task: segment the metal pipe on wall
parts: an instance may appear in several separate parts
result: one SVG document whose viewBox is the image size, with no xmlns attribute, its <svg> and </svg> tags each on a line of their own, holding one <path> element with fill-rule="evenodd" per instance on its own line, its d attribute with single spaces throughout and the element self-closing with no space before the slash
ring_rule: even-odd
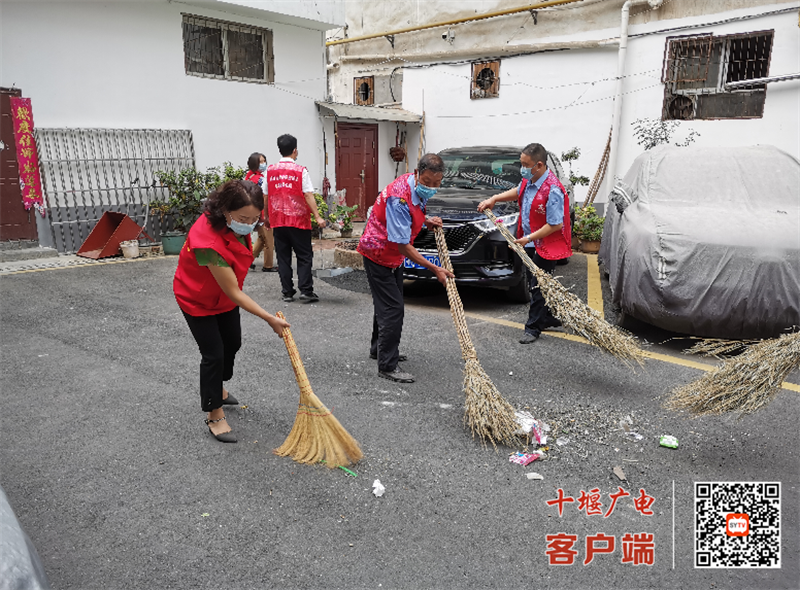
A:
<svg viewBox="0 0 800 590">
<path fill-rule="evenodd" d="M 541 2 L 526 6 L 473 16 L 464 18 L 405 28 L 378 33 L 331 41 L 326 42 L 326 46 L 330 46 L 383 37 L 391 36 L 404 33 L 413 32 L 445 26 L 470 22 L 535 10 L 577 2 L 582 0 L 552 0 Z"/>
<path fill-rule="evenodd" d="M 616 177 L 620 131 L 623 84 L 625 73 L 625 66 L 628 36 L 629 15 L 631 6 L 646 3 L 653 9 L 657 9 L 663 4 L 663 0 L 626 0 L 621 10 L 621 20 L 618 59 L 618 70 L 614 102 L 614 108 L 612 120 L 612 134 L 607 177 L 613 188 Z"/>
</svg>

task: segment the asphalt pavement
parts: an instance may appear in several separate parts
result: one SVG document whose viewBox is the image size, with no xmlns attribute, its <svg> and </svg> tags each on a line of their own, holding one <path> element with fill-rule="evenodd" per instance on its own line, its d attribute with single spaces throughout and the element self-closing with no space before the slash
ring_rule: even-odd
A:
<svg viewBox="0 0 800 590">
<path fill-rule="evenodd" d="M 509 448 L 484 448 L 463 426 L 462 359 L 443 289 L 435 285 L 409 285 L 401 351 L 410 358 L 402 367 L 418 377 L 414 384 L 395 384 L 378 377 L 376 363 L 368 358 L 373 309 L 362 272 L 316 281 L 319 304 L 281 303 L 277 274 L 253 272 L 244 289 L 267 309 L 286 313 L 315 392 L 360 443 L 366 457 L 354 468 L 355 478 L 338 469 L 300 465 L 272 453 L 292 428 L 299 393 L 284 345 L 262 321 L 243 313 L 243 343 L 229 389 L 243 405 L 225 409 L 239 444 L 219 444 L 207 432 L 197 390 L 199 353 L 171 293 L 176 257 L 161 257 L 127 263 L 46 269 L 0 277 L 2 336 L 0 483 L 40 555 L 54 589 L 449 588 L 647 589 L 798 588 L 799 571 L 797 393 L 785 390 L 763 411 L 738 421 L 735 416 L 692 420 L 661 408 L 664 394 L 702 374 L 684 363 L 675 342 L 659 345 L 664 334 L 645 329 L 639 334 L 676 362 L 649 360 L 635 371 L 591 346 L 546 333 L 535 345 L 518 345 L 527 307 L 506 302 L 502 292 L 462 289 L 466 311 L 488 319 L 468 319 L 482 367 L 509 401 L 549 424 L 547 457 L 524 467 L 508 461 Z M 693 550 L 694 482 L 781 482 L 782 561 L 779 569 L 696 569 Z M 620 487 L 628 493 L 607 518 L 578 510 L 578 502 L 565 505 L 562 517 L 547 500 L 599 490 L 604 513 Z M 653 534 L 653 565 L 621 563 L 625 533 Z M 576 534 L 574 565 L 548 565 L 547 535 Z M 585 538 L 600 533 L 616 537 L 614 554 L 598 554 L 585 566 Z M 577 257 L 556 273 L 585 297 L 585 258 Z M 639 512 L 633 497 L 653 497 L 650 517 Z M 663 433 L 679 438 L 677 450 L 658 446 Z M 371 493 L 375 478 L 387 488 L 382 498 Z M 621 466 L 625 481 L 611 471 Z"/>
</svg>

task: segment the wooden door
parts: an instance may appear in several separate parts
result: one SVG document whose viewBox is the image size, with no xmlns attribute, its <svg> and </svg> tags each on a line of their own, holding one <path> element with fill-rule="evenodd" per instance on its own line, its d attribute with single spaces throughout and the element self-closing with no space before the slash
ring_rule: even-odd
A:
<svg viewBox="0 0 800 590">
<path fill-rule="evenodd" d="M 2 144 L 0 151 L 0 241 L 23 240 L 38 240 L 35 216 L 35 210 L 26 211 L 23 205 L 20 184 L 12 117 L 10 103 L 10 97 L 21 97 L 21 89 L 0 88 L 0 140 Z"/>
<path fill-rule="evenodd" d="M 363 221 L 366 217 L 366 213 L 369 207 L 373 205 L 379 193 L 378 187 L 377 164 L 377 144 L 378 128 L 377 124 L 360 124 L 338 123 L 337 130 L 336 190 L 346 189 L 346 201 L 348 206 L 358 205 L 356 220 Z"/>
</svg>

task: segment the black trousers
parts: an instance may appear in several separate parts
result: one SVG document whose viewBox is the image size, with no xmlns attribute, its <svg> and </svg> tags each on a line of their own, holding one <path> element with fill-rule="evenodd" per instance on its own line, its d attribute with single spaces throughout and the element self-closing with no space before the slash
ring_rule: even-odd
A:
<svg viewBox="0 0 800 590">
<path fill-rule="evenodd" d="M 283 296 L 292 296 L 296 293 L 293 280 L 292 257 L 292 251 L 296 255 L 297 263 L 298 285 L 301 293 L 308 295 L 313 294 L 313 284 L 312 271 L 313 255 L 311 235 L 311 231 L 292 227 L 273 227 L 274 244 L 278 265 L 278 270 Z"/>
<path fill-rule="evenodd" d="M 204 316 L 192 316 L 183 311 L 183 314 L 191 332 L 196 341 L 201 354 L 200 373 L 200 385 L 201 405 L 202 411 L 209 412 L 222 406 L 222 396 L 223 382 L 230 380 L 233 374 L 235 355 L 241 347 L 241 329 L 239 308 L 237 307 L 230 311 L 216 315 Z"/>
<path fill-rule="evenodd" d="M 538 287 L 538 281 L 534 275 L 528 271 L 530 278 L 531 301 L 528 320 L 525 325 L 525 332 L 534 335 L 539 335 L 542 330 L 559 324 L 558 320 L 553 316 L 544 299 Z M 552 274 L 556 266 L 556 261 L 544 259 L 536 253 L 534 248 L 525 248 L 526 252 L 537 267 L 550 274 Z"/>
<path fill-rule="evenodd" d="M 399 355 L 399 345 L 401 338 L 404 316 L 403 283 L 403 266 L 394 269 L 380 265 L 364 256 L 364 266 L 373 298 L 374 312 L 370 354 L 378 356 L 378 369 L 382 372 L 391 372 L 397 367 Z"/>
</svg>

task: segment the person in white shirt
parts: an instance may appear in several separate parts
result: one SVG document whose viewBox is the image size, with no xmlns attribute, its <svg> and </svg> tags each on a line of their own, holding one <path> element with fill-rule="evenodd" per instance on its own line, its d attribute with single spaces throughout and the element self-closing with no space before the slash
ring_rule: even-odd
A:
<svg viewBox="0 0 800 590">
<path fill-rule="evenodd" d="M 294 300 L 295 291 L 291 261 L 293 251 L 297 261 L 298 286 L 301 293 L 299 300 L 305 304 L 320 300 L 313 290 L 312 264 L 313 258 L 311 235 L 311 215 L 313 215 L 319 227 L 324 228 L 327 224 L 318 212 L 313 187 L 306 168 L 296 163 L 298 152 L 296 138 L 288 134 L 279 136 L 277 142 L 279 151 L 282 157 L 278 163 L 270 165 L 267 169 L 268 204 L 270 225 L 273 229 L 275 248 L 282 291 L 283 301 L 290 302 Z"/>
</svg>

